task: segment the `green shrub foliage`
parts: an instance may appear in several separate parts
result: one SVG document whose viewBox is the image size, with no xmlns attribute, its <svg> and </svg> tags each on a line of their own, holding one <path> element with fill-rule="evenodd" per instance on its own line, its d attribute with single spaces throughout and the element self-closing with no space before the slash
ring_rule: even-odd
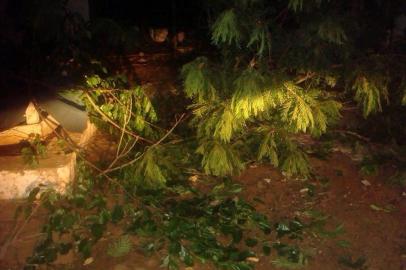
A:
<svg viewBox="0 0 406 270">
<path fill-rule="evenodd" d="M 255 156 L 259 159 L 270 159 L 273 164 L 281 168 L 291 175 L 306 175 L 310 173 L 306 156 L 296 139 L 306 133 L 318 138 L 340 118 L 341 101 L 344 94 L 353 96 L 353 100 L 358 103 L 365 117 L 382 110 L 389 103 L 390 90 L 401 95 L 404 102 L 403 89 L 392 89 L 405 75 L 405 64 L 396 63 L 396 67 L 403 71 L 401 75 L 395 71 L 389 58 L 376 56 L 381 47 L 367 47 L 385 37 L 364 37 L 362 32 L 370 21 L 367 15 L 367 9 L 379 9 L 387 4 L 377 3 L 356 9 L 349 15 L 347 11 L 351 1 L 311 1 L 291 0 L 284 4 L 260 0 L 236 0 L 211 2 L 207 9 L 216 16 L 211 25 L 211 41 L 218 49 L 220 55 L 197 58 L 183 67 L 182 72 L 185 93 L 194 102 L 190 107 L 195 118 L 190 122 L 196 130 L 200 145 L 196 151 L 202 156 L 202 166 L 205 172 L 214 175 L 231 175 L 243 169 L 242 148 L 238 148 L 240 155 L 233 154 L 236 144 L 244 141 L 247 145 L 254 136 L 257 140 L 256 147 L 244 148 L 253 152 L 247 156 Z M 367 45 L 355 44 L 361 40 Z"/>
</svg>

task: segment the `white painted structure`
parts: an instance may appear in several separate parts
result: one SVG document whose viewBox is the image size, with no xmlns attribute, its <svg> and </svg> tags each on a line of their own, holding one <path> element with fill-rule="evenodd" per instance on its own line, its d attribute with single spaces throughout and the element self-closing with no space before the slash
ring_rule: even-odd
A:
<svg viewBox="0 0 406 270">
<path fill-rule="evenodd" d="M 54 189 L 59 192 L 64 192 L 69 184 L 74 180 L 75 174 L 76 160 L 77 156 L 74 152 L 66 154 L 62 151 L 47 153 L 46 158 L 40 158 L 38 167 L 32 167 L 24 163 L 21 156 L 0 156 L 0 200 L 24 198 L 29 194 L 31 190 L 41 184 L 45 188 L 49 187 Z M 93 139 L 97 129 L 94 125 L 88 122 L 87 127 L 81 135 L 77 143 L 79 147 L 86 148 Z"/>
</svg>

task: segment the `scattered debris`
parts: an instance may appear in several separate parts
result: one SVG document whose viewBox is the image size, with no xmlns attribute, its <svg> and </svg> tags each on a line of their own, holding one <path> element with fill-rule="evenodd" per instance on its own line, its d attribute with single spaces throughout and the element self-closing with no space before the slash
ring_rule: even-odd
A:
<svg viewBox="0 0 406 270">
<path fill-rule="evenodd" d="M 198 180 L 198 175 L 193 175 L 189 177 L 188 180 L 194 183 L 195 182 Z"/>
<path fill-rule="evenodd" d="M 370 207 L 372 210 L 378 211 L 382 211 L 388 213 L 392 212 L 394 210 L 393 206 L 381 207 L 374 204 L 371 204 Z"/>
<path fill-rule="evenodd" d="M 364 179 L 360 182 L 365 186 L 371 186 L 371 183 L 367 180 Z"/>
<path fill-rule="evenodd" d="M 256 263 L 259 262 L 259 258 L 255 257 L 247 257 L 246 259 L 247 261 Z"/>
<path fill-rule="evenodd" d="M 309 188 L 304 188 L 300 190 L 300 193 L 305 193 L 309 191 Z"/>
<path fill-rule="evenodd" d="M 84 266 L 89 265 L 94 262 L 94 258 L 92 257 L 88 257 L 84 262 L 83 264 Z"/>
<path fill-rule="evenodd" d="M 271 181 L 271 179 L 269 178 L 264 178 L 263 180 L 267 183 L 269 184 Z"/>
</svg>

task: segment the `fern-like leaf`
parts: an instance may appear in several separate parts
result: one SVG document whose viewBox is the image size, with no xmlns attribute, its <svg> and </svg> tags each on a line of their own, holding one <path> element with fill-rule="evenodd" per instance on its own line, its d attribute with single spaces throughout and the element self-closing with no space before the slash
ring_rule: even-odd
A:
<svg viewBox="0 0 406 270">
<path fill-rule="evenodd" d="M 386 84 L 382 78 L 377 77 L 373 80 L 364 76 L 358 76 L 355 81 L 352 88 L 355 90 L 355 100 L 361 105 L 363 109 L 363 114 L 365 118 L 372 113 L 377 112 L 382 110 L 381 97 L 387 99 L 388 93 Z"/>
<path fill-rule="evenodd" d="M 243 168 L 244 170 L 244 165 L 239 156 L 238 151 L 235 150 L 231 144 L 229 144 L 214 140 L 202 142 L 196 152 L 203 155 L 202 164 L 205 173 L 217 176 L 221 176 L 234 175 L 238 174 Z"/>
<path fill-rule="evenodd" d="M 229 103 L 224 103 L 216 105 L 204 103 L 192 106 L 190 107 L 195 109 L 193 112 L 195 117 L 191 123 L 197 126 L 197 134 L 199 138 L 208 137 L 213 137 L 220 140 L 224 142 L 230 142 L 233 135 L 237 132 L 242 130 L 244 126 L 244 121 L 236 116 L 233 112 Z"/>
<path fill-rule="evenodd" d="M 290 124 L 296 132 L 300 131 L 305 132 L 309 129 L 313 128 L 315 122 L 312 107 L 315 103 L 315 98 L 318 94 L 316 91 L 306 92 L 301 88 L 291 82 L 287 82 L 284 84 L 286 91 L 286 97 L 284 102 L 282 106 L 282 119 Z"/>
<path fill-rule="evenodd" d="M 138 183 L 139 184 L 149 188 L 159 188 L 165 185 L 168 177 L 166 171 L 172 167 L 170 160 L 166 156 L 162 148 L 164 148 L 159 145 L 147 147 L 140 161 L 136 163 L 135 172 L 135 177 Z"/>
<path fill-rule="evenodd" d="M 318 101 L 313 108 L 314 123 L 315 122 L 314 126 L 311 130 L 312 135 L 317 137 L 321 135 L 326 132 L 328 125 L 334 123 L 341 117 L 340 110 L 342 106 L 339 102 L 332 100 L 327 100 L 323 101 Z"/>
<path fill-rule="evenodd" d="M 283 161 L 281 167 L 282 170 L 286 172 L 289 176 L 299 175 L 304 177 L 309 176 L 310 172 L 310 165 L 306 154 L 292 142 L 288 141 L 286 145 L 286 148 L 284 154 Z"/>
<path fill-rule="evenodd" d="M 259 147 L 258 152 L 258 160 L 260 160 L 264 158 L 264 157 L 268 157 L 273 165 L 276 167 L 280 166 L 279 165 L 279 159 L 277 151 L 277 145 L 276 143 L 274 134 L 276 134 L 271 130 L 265 129 L 266 133 Z"/>
<path fill-rule="evenodd" d="M 213 75 L 207 66 L 209 65 L 207 57 L 200 57 L 182 67 L 182 76 L 184 79 L 184 88 L 186 95 L 190 98 L 196 98 L 198 102 L 214 100 L 217 98 L 217 91 L 214 85 L 213 79 Z"/>
<path fill-rule="evenodd" d="M 266 25 L 262 25 L 257 27 L 252 31 L 247 47 L 251 47 L 254 46 L 256 47 L 257 55 L 259 56 L 263 56 L 267 53 L 268 53 L 271 48 L 271 42 L 269 34 Z"/>
<path fill-rule="evenodd" d="M 234 10 L 231 9 L 224 12 L 219 16 L 215 22 L 212 27 L 212 42 L 216 45 L 221 45 L 222 43 L 230 45 L 234 42 L 237 46 L 240 43 L 241 37 L 238 20 Z"/>
<path fill-rule="evenodd" d="M 107 254 L 112 257 L 121 257 L 127 255 L 131 250 L 133 245 L 128 235 L 124 235 L 111 244 L 109 246 L 107 250 Z"/>
<path fill-rule="evenodd" d="M 244 122 L 235 115 L 229 107 L 230 106 L 226 106 L 223 111 L 218 122 L 217 123 L 215 127 L 214 134 L 215 137 L 220 139 L 225 142 L 230 142 L 230 141 L 232 137 L 235 133 L 243 128 L 244 124 Z"/>
<path fill-rule="evenodd" d="M 238 77 L 235 82 L 235 93 L 232 98 L 232 104 L 233 110 L 236 116 L 243 119 L 247 119 L 251 117 L 255 116 L 268 110 L 274 105 L 275 105 L 272 101 L 269 91 L 265 91 L 266 83 L 267 80 L 265 76 L 255 69 L 249 68 L 242 72 L 241 76 Z"/>
</svg>

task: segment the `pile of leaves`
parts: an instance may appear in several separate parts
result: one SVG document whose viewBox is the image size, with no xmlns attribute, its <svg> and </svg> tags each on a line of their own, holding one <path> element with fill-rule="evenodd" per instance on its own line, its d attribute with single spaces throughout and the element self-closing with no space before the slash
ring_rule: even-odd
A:
<svg viewBox="0 0 406 270">
<path fill-rule="evenodd" d="M 304 225 L 297 219 L 285 224 L 270 222 L 267 217 L 259 213 L 239 195 L 241 186 L 227 179 L 217 183 L 205 192 L 187 182 L 172 183 L 164 188 L 155 190 L 139 188 L 132 192 L 121 193 L 120 187 L 113 183 L 106 183 L 103 177 L 96 178 L 82 163 L 80 167 L 78 180 L 66 194 L 62 195 L 52 190 L 43 190 L 39 196 L 40 203 L 47 209 L 49 216 L 42 232 L 43 236 L 31 257 L 27 259 L 26 269 L 32 269 L 41 264 L 50 264 L 56 260 L 59 255 L 65 254 L 72 250 L 80 254 L 83 260 L 92 256 L 92 249 L 101 238 L 107 239 L 111 243 L 105 251 L 109 256 L 116 257 L 124 256 L 135 250 L 142 250 L 146 255 L 155 253 L 162 256 L 162 266 L 171 269 L 177 269 L 181 263 L 191 267 L 196 263 L 210 262 L 222 269 L 252 269 L 259 256 L 270 255 L 273 248 L 285 261 L 302 266 L 307 260 L 295 244 L 281 243 L 283 237 L 299 238 Z M 32 191 L 29 198 L 33 202 L 40 191 L 39 187 Z M 134 246 L 134 237 L 140 239 L 138 247 Z M 24 213 L 29 214 L 31 208 Z"/>
</svg>

